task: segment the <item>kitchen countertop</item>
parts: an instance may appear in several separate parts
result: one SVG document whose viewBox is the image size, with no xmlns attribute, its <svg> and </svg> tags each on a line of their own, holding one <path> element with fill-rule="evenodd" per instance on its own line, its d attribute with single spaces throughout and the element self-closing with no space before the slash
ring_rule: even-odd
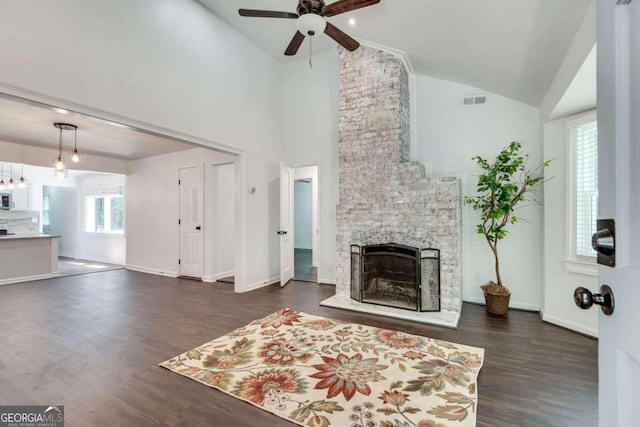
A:
<svg viewBox="0 0 640 427">
<path fill-rule="evenodd" d="M 57 235 L 38 234 L 24 233 L 19 233 L 15 234 L 0 235 L 0 240 L 5 240 L 28 239 L 37 239 L 54 238 L 58 238 L 61 236 Z"/>
</svg>

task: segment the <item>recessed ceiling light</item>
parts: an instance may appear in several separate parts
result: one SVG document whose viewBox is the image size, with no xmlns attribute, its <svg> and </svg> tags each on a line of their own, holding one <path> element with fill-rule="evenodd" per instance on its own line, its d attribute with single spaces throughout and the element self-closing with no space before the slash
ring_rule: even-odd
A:
<svg viewBox="0 0 640 427">
<path fill-rule="evenodd" d="M 351 26 L 355 26 L 356 25 L 356 21 L 355 18 L 350 18 L 349 21 L 348 21 Z"/>
</svg>

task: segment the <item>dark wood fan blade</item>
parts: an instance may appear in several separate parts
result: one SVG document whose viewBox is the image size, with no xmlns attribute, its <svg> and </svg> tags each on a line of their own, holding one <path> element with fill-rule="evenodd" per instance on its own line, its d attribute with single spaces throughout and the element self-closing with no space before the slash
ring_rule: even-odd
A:
<svg viewBox="0 0 640 427">
<path fill-rule="evenodd" d="M 350 11 L 373 5 L 374 5 L 380 2 L 380 0 L 340 0 L 328 5 L 322 8 L 321 14 L 322 16 L 329 17 L 333 16 Z"/>
<path fill-rule="evenodd" d="M 324 33 L 326 34 L 347 49 L 347 50 L 352 51 L 356 50 L 360 45 L 358 42 L 342 31 L 330 23 L 328 22 Z"/>
<path fill-rule="evenodd" d="M 290 43 L 285 51 L 285 55 L 290 56 L 292 56 L 296 54 L 303 41 L 306 37 L 299 31 L 297 31 Z"/>
<path fill-rule="evenodd" d="M 298 17 L 297 13 L 274 11 L 261 10 L 243 9 L 239 9 L 239 13 L 241 16 L 250 17 L 274 18 L 297 19 Z"/>
</svg>

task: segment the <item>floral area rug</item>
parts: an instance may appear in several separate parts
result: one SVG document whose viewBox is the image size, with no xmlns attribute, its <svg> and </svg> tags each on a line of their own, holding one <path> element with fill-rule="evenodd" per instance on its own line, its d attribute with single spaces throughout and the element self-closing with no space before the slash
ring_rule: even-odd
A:
<svg viewBox="0 0 640 427">
<path fill-rule="evenodd" d="M 476 380 L 483 363 L 484 350 L 396 331 L 382 329 L 315 316 L 286 308 L 164 362 L 161 366 L 243 400 L 299 425 L 326 427 L 427 427 L 476 426 L 477 387 Z"/>
</svg>

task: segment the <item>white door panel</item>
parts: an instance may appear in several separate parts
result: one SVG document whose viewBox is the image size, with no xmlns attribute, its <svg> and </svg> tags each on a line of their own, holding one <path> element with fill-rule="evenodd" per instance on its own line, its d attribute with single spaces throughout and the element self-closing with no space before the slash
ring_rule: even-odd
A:
<svg viewBox="0 0 640 427">
<path fill-rule="evenodd" d="M 282 163 L 280 166 L 280 229 L 278 233 L 280 236 L 280 254 L 281 258 L 280 279 L 280 283 L 283 288 L 293 277 L 294 273 L 294 244 L 293 213 L 294 203 L 293 199 L 294 189 L 294 178 L 293 169 Z"/>
<path fill-rule="evenodd" d="M 179 272 L 180 276 L 184 276 L 198 278 L 202 278 L 203 270 L 203 234 L 202 230 L 203 218 L 203 189 L 202 166 L 193 167 L 180 169 L 179 191 L 180 215 L 179 223 L 180 243 L 180 257 Z"/>
<path fill-rule="evenodd" d="M 616 234 L 615 238 L 616 268 L 600 267 L 599 284 L 610 286 L 614 294 L 615 307 L 611 317 L 600 313 L 599 322 L 599 413 L 600 427 L 612 426 L 623 427 L 637 426 L 640 414 L 640 340 L 637 329 L 640 324 L 640 311 L 637 306 L 640 299 L 640 169 L 640 28 L 640 0 L 633 0 L 628 4 L 616 5 L 616 0 L 597 0 L 598 36 L 598 85 L 599 219 L 610 218 L 615 219 Z"/>
</svg>

